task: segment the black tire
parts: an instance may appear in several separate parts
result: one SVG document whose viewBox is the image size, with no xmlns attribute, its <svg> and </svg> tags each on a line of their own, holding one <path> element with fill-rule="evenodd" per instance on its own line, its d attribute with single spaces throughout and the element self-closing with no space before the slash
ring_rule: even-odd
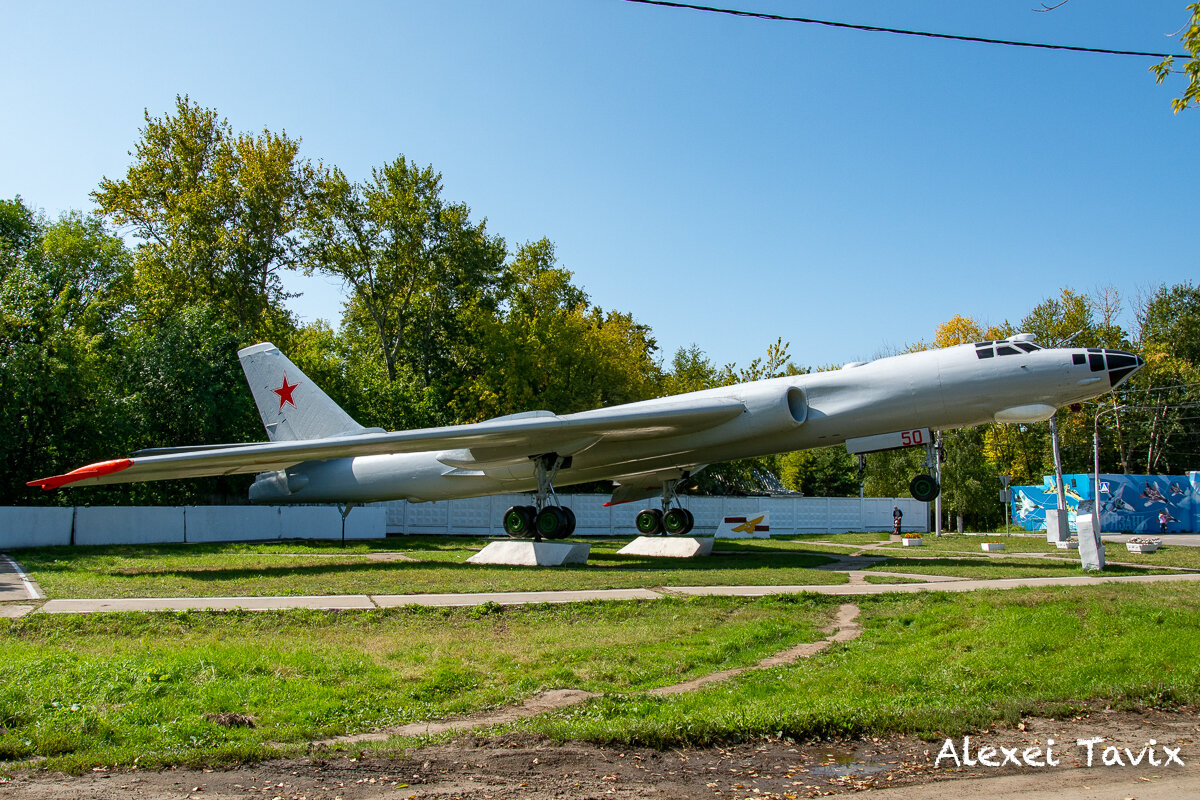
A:
<svg viewBox="0 0 1200 800">
<path fill-rule="evenodd" d="M 530 511 L 532 507 L 526 506 L 512 506 L 502 516 L 502 524 L 505 532 L 509 537 L 519 538 L 531 535 L 534 529 L 534 519 Z"/>
<path fill-rule="evenodd" d="M 687 525 L 682 533 L 685 534 L 689 533 L 694 529 L 695 523 L 695 519 L 693 513 L 685 508 L 681 509 L 685 514 L 687 518 Z"/>
<path fill-rule="evenodd" d="M 547 506 L 536 516 L 535 527 L 538 535 L 551 539 L 556 539 L 564 537 L 568 522 L 567 515 L 557 506 Z"/>
<path fill-rule="evenodd" d="M 687 510 L 677 507 L 669 510 L 663 515 L 662 524 L 663 530 L 669 535 L 680 535 L 686 533 L 690 528 L 688 524 L 689 520 Z"/>
<path fill-rule="evenodd" d="M 922 474 L 914 477 L 910 483 L 910 492 L 913 498 L 922 502 L 929 502 L 935 499 L 940 492 L 940 487 L 937 481 L 930 475 Z"/>
<path fill-rule="evenodd" d="M 638 513 L 635 519 L 635 527 L 640 535 L 654 535 L 663 532 L 663 512 L 659 509 L 644 509 Z"/>
<path fill-rule="evenodd" d="M 576 526 L 576 516 L 571 508 L 563 506 L 560 510 L 565 514 L 567 521 L 567 525 L 565 529 L 561 534 L 561 538 L 565 538 L 570 536 L 575 532 Z"/>
</svg>

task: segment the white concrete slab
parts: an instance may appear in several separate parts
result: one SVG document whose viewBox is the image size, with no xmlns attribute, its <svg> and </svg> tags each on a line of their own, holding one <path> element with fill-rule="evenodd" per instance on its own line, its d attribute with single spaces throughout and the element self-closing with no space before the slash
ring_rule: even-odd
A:
<svg viewBox="0 0 1200 800">
<path fill-rule="evenodd" d="M 96 506 L 77 508 L 75 522 L 75 545 L 105 545 L 175 543 L 184 543 L 184 509 L 180 507 L 143 507 Z"/>
<path fill-rule="evenodd" d="M 74 599 L 50 600 L 41 607 L 40 613 L 89 613 L 135 611 L 153 612 L 195 610 L 214 610 L 221 611 L 237 609 L 256 611 L 300 608 L 325 610 L 360 609 L 371 609 L 376 607 L 367 595 L 331 595 L 327 596 L 212 597 L 154 598 Z"/>
<path fill-rule="evenodd" d="M 36 606 L 21 604 L 13 604 L 11 605 L 0 605 L 0 618 L 19 618 L 34 610 Z"/>
<path fill-rule="evenodd" d="M 637 538 L 620 550 L 617 554 L 653 557 L 680 558 L 690 558 L 711 555 L 714 539 L 707 538 L 675 536 L 658 536 L 648 537 L 644 536 Z"/>
<path fill-rule="evenodd" d="M 599 600 L 659 600 L 664 596 L 648 589 L 616 589 L 605 590 L 514 592 L 454 594 L 376 595 L 371 597 L 380 608 L 399 607 L 409 605 L 440 607 L 472 606 L 493 603 L 501 605 L 515 605 L 535 603 L 566 603 Z"/>
<path fill-rule="evenodd" d="M 480 552 L 467 559 L 467 563 L 497 565 L 528 566 L 559 566 L 571 564 L 586 564 L 590 551 L 590 544 L 571 544 L 514 540 L 493 542 L 484 547 Z"/>
<path fill-rule="evenodd" d="M 0 549 L 9 549 L 35 547 L 64 546 L 71 544 L 71 536 L 75 509 L 58 507 L 0 507 Z"/>
</svg>

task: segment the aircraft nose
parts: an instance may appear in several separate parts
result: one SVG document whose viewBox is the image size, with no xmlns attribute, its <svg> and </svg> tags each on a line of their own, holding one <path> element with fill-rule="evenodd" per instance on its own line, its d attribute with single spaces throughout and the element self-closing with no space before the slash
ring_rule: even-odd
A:
<svg viewBox="0 0 1200 800">
<path fill-rule="evenodd" d="M 1105 349 L 1100 351 L 1103 355 L 1111 385 L 1114 389 L 1144 365 L 1143 359 L 1135 354 L 1113 349 Z"/>
</svg>

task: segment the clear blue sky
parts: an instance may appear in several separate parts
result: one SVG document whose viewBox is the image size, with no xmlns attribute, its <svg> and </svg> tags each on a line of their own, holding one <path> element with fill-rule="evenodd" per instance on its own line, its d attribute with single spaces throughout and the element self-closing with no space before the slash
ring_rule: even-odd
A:
<svg viewBox="0 0 1200 800">
<path fill-rule="evenodd" d="M 863 33 L 648 7 L 615 0 L 440 0 L 348 3 L 182 2 L 0 3 L 0 197 L 18 195 L 50 214 L 91 206 L 89 195 L 102 177 L 123 175 L 146 108 L 156 116 L 170 110 L 177 92 L 218 111 L 238 130 L 282 129 L 303 139 L 303 152 L 359 178 L 400 154 L 443 172 L 446 198 L 466 203 L 512 244 L 547 236 L 596 304 L 626 310 L 652 327 L 665 353 L 694 342 L 718 362 L 748 362 L 781 335 L 799 364 L 860 360 L 932 335 L 937 324 L 960 312 L 988 322 L 1015 321 L 1064 284 L 1085 291 L 1109 283 L 1126 292 L 1198 277 L 1196 193 L 1200 182 L 1200 110 L 1173 115 L 1168 104 L 1182 84 L 1156 86 L 1144 58 L 1059 53 Z M 1037 0 L 725 0 L 715 4 L 776 13 L 948 33 L 1116 48 L 1177 51 L 1186 0 L 1073 0 L 1052 13 L 1033 13 Z M 293 308 L 304 318 L 338 319 L 342 291 L 327 280 L 295 278 Z"/>
</svg>

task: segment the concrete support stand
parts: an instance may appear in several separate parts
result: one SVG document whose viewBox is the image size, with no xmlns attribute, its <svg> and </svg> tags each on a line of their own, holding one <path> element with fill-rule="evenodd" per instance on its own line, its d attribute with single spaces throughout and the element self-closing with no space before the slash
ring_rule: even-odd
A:
<svg viewBox="0 0 1200 800">
<path fill-rule="evenodd" d="M 1092 514 L 1082 515 L 1077 516 L 1077 535 L 1079 543 L 1079 551 L 1082 568 L 1087 571 L 1103 570 L 1105 565 L 1105 555 L 1101 537 L 1094 529 L 1093 524 L 1094 518 Z"/>
<path fill-rule="evenodd" d="M 526 566 L 561 566 L 571 564 L 586 564 L 590 553 L 590 544 L 571 544 L 514 540 L 492 542 L 476 554 L 467 559 L 468 563 L 480 564 Z"/>
<path fill-rule="evenodd" d="M 714 539 L 710 538 L 671 536 L 641 536 L 620 550 L 618 554 L 658 557 L 679 558 L 690 558 L 711 555 Z"/>
<path fill-rule="evenodd" d="M 1068 514 L 1068 512 L 1055 509 L 1046 509 L 1046 530 L 1047 534 L 1046 538 L 1047 542 L 1052 543 L 1069 540 L 1070 536 Z"/>
</svg>

